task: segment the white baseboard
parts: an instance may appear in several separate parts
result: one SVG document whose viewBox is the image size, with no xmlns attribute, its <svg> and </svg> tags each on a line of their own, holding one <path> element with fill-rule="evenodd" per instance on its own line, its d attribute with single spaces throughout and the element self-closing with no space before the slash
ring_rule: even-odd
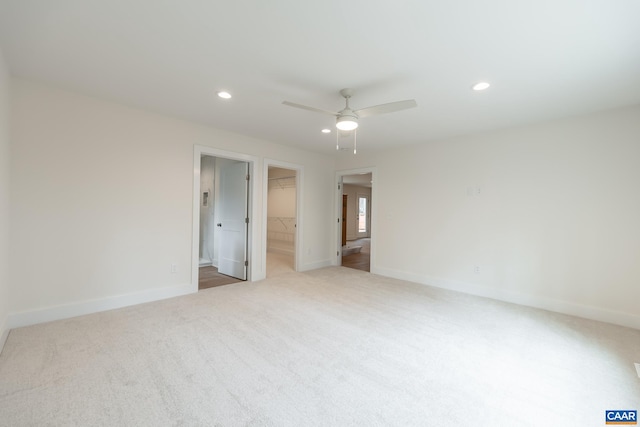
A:
<svg viewBox="0 0 640 427">
<path fill-rule="evenodd" d="M 9 334 L 10 330 L 8 326 L 8 318 L 2 320 L 2 323 L 0 323 L 0 354 L 1 354 Z"/>
<path fill-rule="evenodd" d="M 488 298 L 546 310 L 563 314 L 619 325 L 636 329 L 640 329 L 640 316 L 627 313 L 620 312 L 558 300 L 491 288 L 468 283 L 426 276 L 389 269 L 381 268 L 374 268 L 372 273 L 388 277 L 414 282 L 420 284 L 451 290 Z"/>
<path fill-rule="evenodd" d="M 306 264 L 302 266 L 299 270 L 301 272 L 308 271 L 321 268 L 332 266 L 332 261 L 330 260 L 322 260 L 324 261 L 320 261 Z"/>
<path fill-rule="evenodd" d="M 14 328 L 63 319 L 119 308 L 165 299 L 197 292 L 191 284 L 180 285 L 150 290 L 140 292 L 75 303 L 35 310 L 17 313 L 13 313 L 8 316 L 8 328 Z"/>
</svg>

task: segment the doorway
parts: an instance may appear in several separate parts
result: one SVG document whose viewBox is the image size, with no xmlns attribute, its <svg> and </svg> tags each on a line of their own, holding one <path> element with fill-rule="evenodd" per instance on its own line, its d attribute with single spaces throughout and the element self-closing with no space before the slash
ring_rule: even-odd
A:
<svg viewBox="0 0 640 427">
<path fill-rule="evenodd" d="M 297 209 L 298 205 L 298 170 L 272 165 L 267 165 L 267 187 L 266 256 L 266 277 L 272 277 L 296 270 L 296 264 L 298 217 Z"/>
<path fill-rule="evenodd" d="M 247 162 L 205 155 L 201 155 L 200 172 L 200 220 L 198 286 L 199 290 L 246 280 L 247 276 L 248 196 L 248 186 L 249 166 Z"/>
<path fill-rule="evenodd" d="M 340 265 L 369 272 L 371 271 L 371 252 L 373 197 L 373 171 L 363 172 L 339 175 L 341 207 L 341 217 L 340 238 L 341 246 L 339 250 L 340 258 Z"/>
<path fill-rule="evenodd" d="M 253 204 L 250 196 L 254 194 L 250 179 L 254 164 L 252 157 L 230 153 L 204 147 L 194 146 L 194 207 L 192 267 L 192 286 L 194 291 L 252 279 L 252 266 L 250 261 L 253 231 L 249 220 L 252 215 Z"/>
</svg>

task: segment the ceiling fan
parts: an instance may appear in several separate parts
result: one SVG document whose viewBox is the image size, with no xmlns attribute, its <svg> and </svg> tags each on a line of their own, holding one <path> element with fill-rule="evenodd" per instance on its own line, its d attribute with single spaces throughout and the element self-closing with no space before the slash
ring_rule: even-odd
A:
<svg viewBox="0 0 640 427">
<path fill-rule="evenodd" d="M 357 128 L 359 119 L 374 115 L 394 112 L 416 107 L 417 103 L 414 99 L 388 103 L 364 108 L 356 110 L 351 109 L 349 102 L 354 92 L 353 89 L 347 88 L 340 90 L 340 95 L 345 98 L 346 104 L 345 108 L 337 112 L 333 112 L 313 107 L 303 105 L 283 100 L 283 104 L 289 106 L 329 115 L 336 117 L 336 126 L 339 130 L 346 131 L 350 131 Z"/>
</svg>

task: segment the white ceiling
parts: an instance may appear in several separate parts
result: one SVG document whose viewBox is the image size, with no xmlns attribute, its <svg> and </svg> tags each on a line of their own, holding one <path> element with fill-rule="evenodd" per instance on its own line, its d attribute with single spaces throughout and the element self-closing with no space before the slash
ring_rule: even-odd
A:
<svg viewBox="0 0 640 427">
<path fill-rule="evenodd" d="M 347 86 L 357 90 L 351 104 L 355 109 L 415 97 L 419 108 L 362 119 L 358 135 L 359 154 L 373 149 L 416 143 L 640 103 L 640 2 L 636 0 L 443 0 L 387 1 L 334 0 L 312 1 L 288 0 L 238 0 L 216 1 L 194 0 L 0 0 L 0 44 L 13 75 L 50 82 L 70 89 L 264 139 L 330 154 L 335 152 L 335 133 L 323 135 L 319 129 L 334 126 L 333 118 L 281 105 L 283 99 L 335 111 L 344 106 L 338 90 Z M 471 92 L 470 86 L 480 80 L 492 82 L 492 88 L 482 93 Z M 235 97 L 225 102 L 214 94 L 225 88 Z"/>
</svg>

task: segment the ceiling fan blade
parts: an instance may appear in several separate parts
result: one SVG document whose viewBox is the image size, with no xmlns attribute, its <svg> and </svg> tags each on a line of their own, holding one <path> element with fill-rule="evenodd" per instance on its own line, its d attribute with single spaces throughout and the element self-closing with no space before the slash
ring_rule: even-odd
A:
<svg viewBox="0 0 640 427">
<path fill-rule="evenodd" d="M 356 114 L 361 118 L 367 117 L 372 115 L 388 113 L 399 111 L 406 109 L 417 107 L 417 104 L 415 100 L 411 99 L 411 100 L 398 101 L 365 108 L 355 111 Z"/>
<path fill-rule="evenodd" d="M 314 112 L 316 112 L 333 116 L 338 116 L 338 113 L 307 106 L 287 101 L 282 101 L 283 104 L 288 106 L 302 109 Z"/>
</svg>

